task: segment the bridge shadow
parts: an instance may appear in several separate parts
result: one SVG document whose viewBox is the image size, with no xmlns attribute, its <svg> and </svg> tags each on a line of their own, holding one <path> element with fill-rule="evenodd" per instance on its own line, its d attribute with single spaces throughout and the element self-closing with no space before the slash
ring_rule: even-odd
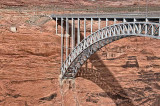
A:
<svg viewBox="0 0 160 106">
<path fill-rule="evenodd" d="M 96 53 L 95 52 L 89 59 L 91 62 L 97 60 L 99 61 L 97 62 L 93 62 L 92 64 L 92 68 L 87 68 L 89 66 L 87 66 L 88 64 L 86 63 L 85 67 L 82 67 L 77 74 L 76 78 L 77 77 L 81 77 L 83 78 L 91 81 L 98 85 L 101 89 L 103 89 L 105 93 L 104 95 L 107 97 L 111 98 L 117 106 L 134 106 L 131 99 L 130 99 L 125 91 L 119 83 L 117 79 L 116 79 L 112 73 L 108 68 L 103 62 L 100 58 L 98 54 Z M 75 26 L 75 44 L 77 44 L 77 32 L 78 30 Z M 84 37 L 82 33 L 80 33 L 80 39 L 82 40 Z M 71 34 L 71 29 L 70 27 L 69 34 L 70 36 Z M 101 64 L 99 67 L 97 64 L 97 63 Z M 93 69 L 94 66 L 96 69 L 97 70 Z M 71 35 L 69 38 L 70 41 L 71 37 Z M 70 22 L 69 25 L 70 26 L 71 26 Z"/>
<path fill-rule="evenodd" d="M 91 56 L 89 60 L 90 60 L 92 63 L 92 64 L 91 68 L 88 68 L 88 64 L 86 62 L 85 67 L 82 67 L 79 71 L 76 77 L 81 77 L 83 78 L 91 81 L 100 87 L 105 93 L 101 94 L 104 96 L 102 97 L 108 97 L 112 99 L 117 106 L 134 106 L 134 103 L 133 105 L 132 101 L 125 92 L 123 88 L 121 86 L 117 80 L 108 68 L 99 57 L 98 54 L 95 53 L 95 54 Z M 97 63 L 100 64 L 98 67 Z M 96 62 L 93 62 L 91 61 L 95 61 Z M 94 60 L 96 59 L 97 61 Z M 95 67 L 94 69 L 92 68 Z"/>
</svg>

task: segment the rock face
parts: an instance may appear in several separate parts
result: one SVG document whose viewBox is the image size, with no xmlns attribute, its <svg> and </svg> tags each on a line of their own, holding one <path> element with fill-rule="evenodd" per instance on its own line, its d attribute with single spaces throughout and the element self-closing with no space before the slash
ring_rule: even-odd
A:
<svg viewBox="0 0 160 106">
<path fill-rule="evenodd" d="M 63 8 L 70 8 L 74 7 L 74 8 L 78 7 L 82 7 L 86 8 L 85 6 L 89 7 L 93 7 L 97 8 L 97 6 L 100 8 L 105 9 L 102 7 L 120 7 L 124 6 L 122 7 L 129 6 L 135 6 L 134 8 L 139 6 L 143 6 L 142 7 L 146 5 L 146 0 L 139 0 L 141 1 L 137 0 L 42 0 L 44 1 L 40 0 L 26 0 L 28 1 L 22 0 L 1 0 L 0 2 L 1 6 L 0 7 L 13 6 L 49 6 L 49 8 L 51 7 L 55 7 L 55 9 L 58 5 L 59 6 Z M 160 5 L 160 1 L 158 0 L 150 0 L 148 2 L 150 7 L 151 6 L 156 6 Z"/>
<path fill-rule="evenodd" d="M 149 106 L 147 105 L 159 106 L 160 88 L 160 42 L 159 40 L 142 37 L 129 37 L 114 42 L 104 47 L 91 56 L 79 71 L 75 80 L 71 81 L 65 81 L 63 86 L 60 86 L 58 78 L 60 74 L 60 37 L 55 34 L 55 22 L 47 19 L 48 21 L 41 25 L 31 24 L 28 20 L 32 18 L 25 17 L 21 18 L 17 12 L 13 11 L 8 12 L 4 11 L 0 11 L 5 18 L 0 19 L 1 26 L 0 33 L 0 106 L 52 106 L 50 105 L 59 106 L 63 104 L 66 106 L 74 106 L 78 105 L 87 106 L 134 106 L 134 105 L 141 106 Z M 8 26 L 15 24 L 18 25 L 18 32 L 12 33 L 9 31 Z M 96 29 L 96 22 L 94 25 L 94 32 Z M 91 26 L 88 21 L 87 27 Z M 83 25 L 81 33 L 83 36 Z M 101 25 L 105 27 L 105 23 Z M 88 29 L 87 35 L 90 33 Z M 15 15 L 19 17 L 14 18 Z"/>
<path fill-rule="evenodd" d="M 4 1 L 1 1 L 0 3 L 3 4 L 12 6 L 13 4 L 13 6 L 18 5 L 22 6 L 25 5 L 31 5 L 29 4 L 34 5 L 42 5 L 40 4 L 46 5 L 57 4 L 55 5 L 60 4 L 62 5 L 63 3 L 75 5 L 77 4 L 88 5 L 91 3 L 94 4 L 99 3 L 103 3 L 101 2 L 106 3 L 110 3 L 107 5 L 112 5 L 113 2 L 113 4 L 116 3 L 125 3 L 126 5 L 129 4 L 133 4 L 133 3 L 135 4 L 139 1 L 137 0 L 133 0 L 135 1 L 129 0 L 62 0 L 64 1 L 60 0 L 47 0 L 43 1 L 39 0 L 30 0 L 26 1 L 20 0 L 19 1 L 13 0 L 8 0 Z M 151 0 L 147 2 L 157 5 L 158 2 L 159 4 L 159 0 Z M 140 2 L 141 4 L 145 4 L 146 2 L 145 0 L 141 0 Z"/>
</svg>

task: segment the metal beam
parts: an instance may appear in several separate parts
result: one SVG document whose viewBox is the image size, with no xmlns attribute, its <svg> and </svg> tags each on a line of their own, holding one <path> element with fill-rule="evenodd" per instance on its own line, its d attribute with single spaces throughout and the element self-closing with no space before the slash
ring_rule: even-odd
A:
<svg viewBox="0 0 160 106">
<path fill-rule="evenodd" d="M 160 35 L 160 25 L 159 27 L 159 37 Z M 160 17 L 159 19 L 159 25 L 160 23 Z"/>
<path fill-rule="evenodd" d="M 124 23 L 127 22 L 127 21 L 124 17 L 123 20 Z"/>
<path fill-rule="evenodd" d="M 93 27 L 92 29 L 93 25 L 93 18 L 91 18 L 91 35 L 93 32 Z"/>
<path fill-rule="evenodd" d="M 114 24 L 118 23 L 117 22 L 117 19 L 115 17 L 114 19 Z"/>
<path fill-rule="evenodd" d="M 86 18 L 84 18 L 84 38 L 86 38 Z"/>
<path fill-rule="evenodd" d="M 106 18 L 106 26 L 108 26 L 108 18 Z"/>
<path fill-rule="evenodd" d="M 142 30 L 142 26 L 143 25 L 139 24 L 139 29 L 138 33 L 140 34 Z"/>
<path fill-rule="evenodd" d="M 146 17 L 146 13 L 117 13 L 119 14 L 115 13 L 110 13 L 112 14 L 97 14 L 99 15 L 95 14 L 60 14 L 62 15 L 58 14 L 52 14 L 51 17 L 53 18 L 57 18 L 55 17 L 62 18 L 60 17 L 64 18 L 66 17 L 69 18 L 120 18 L 118 19 L 122 18 L 120 19 L 125 18 L 131 19 L 136 18 L 145 19 Z M 156 13 L 149 13 L 147 17 L 147 18 L 154 19 L 158 18 L 159 17 L 159 13 L 155 12 Z"/>
<path fill-rule="evenodd" d="M 80 19 L 78 17 L 78 26 L 77 39 L 77 43 L 78 41 L 77 46 L 80 42 Z"/>
<path fill-rule="evenodd" d="M 99 18 L 98 30 L 100 30 L 101 26 L 101 19 Z"/>
<path fill-rule="evenodd" d="M 56 16 L 56 36 L 58 33 L 58 18 Z"/>
<path fill-rule="evenodd" d="M 129 28 L 130 24 L 128 24 L 128 25 L 127 29 L 128 27 L 127 33 L 130 34 L 130 26 Z"/>
<path fill-rule="evenodd" d="M 125 34 L 125 26 L 123 26 L 123 34 Z M 125 18 L 123 18 L 123 23 L 126 23 L 127 22 Z"/>
<path fill-rule="evenodd" d="M 148 30 L 147 23 L 145 26 L 145 34 L 147 34 Z M 148 22 L 148 18 L 146 18 L 146 22 Z"/>
<path fill-rule="evenodd" d="M 68 39 L 69 31 L 68 22 L 68 18 L 66 18 L 66 59 L 68 55 Z"/>
<path fill-rule="evenodd" d="M 154 27 L 155 26 L 151 25 L 152 27 L 151 34 L 153 37 L 154 31 Z"/>
<path fill-rule="evenodd" d="M 117 22 L 117 19 L 115 17 L 114 19 L 114 24 L 118 23 Z M 114 36 L 116 31 L 115 28 L 114 26 L 114 28 Z"/>
<path fill-rule="evenodd" d="M 75 22 L 73 17 L 72 20 L 72 51 L 75 46 Z"/>
<path fill-rule="evenodd" d="M 63 63 L 63 18 L 61 18 L 61 67 Z"/>
<path fill-rule="evenodd" d="M 133 33 L 137 32 L 136 31 L 135 25 L 136 26 L 134 23 L 133 28 Z M 137 22 L 136 18 L 134 18 L 134 22 Z"/>
</svg>

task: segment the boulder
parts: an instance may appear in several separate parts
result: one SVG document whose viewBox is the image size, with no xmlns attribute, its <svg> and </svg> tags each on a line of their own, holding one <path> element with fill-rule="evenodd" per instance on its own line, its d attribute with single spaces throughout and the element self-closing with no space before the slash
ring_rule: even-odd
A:
<svg viewBox="0 0 160 106">
<path fill-rule="evenodd" d="M 16 33 L 17 32 L 17 28 L 15 26 L 11 26 L 10 29 L 10 31 Z"/>
</svg>

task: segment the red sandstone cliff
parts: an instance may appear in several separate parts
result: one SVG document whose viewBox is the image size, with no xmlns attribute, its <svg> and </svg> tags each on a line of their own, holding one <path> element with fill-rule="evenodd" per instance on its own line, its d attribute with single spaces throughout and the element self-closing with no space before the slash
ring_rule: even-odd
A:
<svg viewBox="0 0 160 106">
<path fill-rule="evenodd" d="M 28 1 L 24 0 L 1 0 L 0 2 L 1 6 L 30 6 L 32 5 L 41 6 L 39 5 L 44 6 L 48 6 L 46 5 L 52 6 L 50 5 L 55 6 L 55 5 L 57 6 L 59 5 L 68 7 L 69 6 L 75 6 L 75 7 L 79 5 L 90 6 L 96 6 L 98 5 L 103 7 L 122 6 L 139 5 L 146 5 L 146 0 L 133 0 L 135 1 L 131 0 L 42 0 L 44 1 L 40 0 L 26 0 Z M 153 0 L 155 1 L 151 0 L 153 1 L 150 0 L 149 3 L 151 5 L 160 5 L 160 1 L 158 0 Z"/>
</svg>

